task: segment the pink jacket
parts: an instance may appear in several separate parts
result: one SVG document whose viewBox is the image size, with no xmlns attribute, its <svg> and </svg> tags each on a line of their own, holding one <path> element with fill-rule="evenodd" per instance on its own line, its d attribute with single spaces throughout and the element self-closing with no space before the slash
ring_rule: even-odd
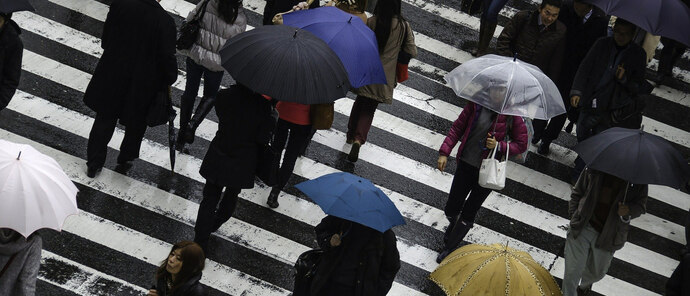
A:
<svg viewBox="0 0 690 296">
<path fill-rule="evenodd" d="M 457 158 L 459 158 L 463 150 L 467 138 L 469 137 L 471 126 L 474 122 L 477 114 L 477 105 L 470 101 L 465 107 L 459 116 L 454 122 L 439 150 L 440 155 L 449 156 L 453 148 L 459 140 L 462 142 L 458 150 Z M 511 132 L 511 142 L 509 155 L 514 155 L 522 153 L 527 149 L 528 139 L 527 129 L 522 118 L 518 116 L 513 116 Z M 494 132 L 499 145 L 498 152 L 505 151 L 507 143 L 504 139 L 507 132 L 507 120 L 509 116 L 499 114 L 497 118 L 491 126 L 490 131 Z M 485 158 L 489 155 L 489 149 L 483 153 L 482 157 Z"/>
</svg>

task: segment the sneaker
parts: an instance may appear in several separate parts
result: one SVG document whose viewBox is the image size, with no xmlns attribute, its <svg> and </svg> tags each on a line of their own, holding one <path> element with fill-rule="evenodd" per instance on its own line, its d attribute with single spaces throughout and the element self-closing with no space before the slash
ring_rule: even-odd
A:
<svg viewBox="0 0 690 296">
<path fill-rule="evenodd" d="M 353 143 L 350 152 L 348 156 L 348 160 L 351 162 L 355 162 L 358 160 L 358 156 L 361 145 L 362 144 L 356 141 L 354 142 Z"/>
</svg>

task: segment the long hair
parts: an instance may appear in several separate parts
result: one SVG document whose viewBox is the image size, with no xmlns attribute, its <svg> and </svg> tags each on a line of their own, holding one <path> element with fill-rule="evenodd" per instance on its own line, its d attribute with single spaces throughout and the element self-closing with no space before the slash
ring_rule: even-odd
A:
<svg viewBox="0 0 690 296">
<path fill-rule="evenodd" d="M 379 54 L 382 54 L 390 36 L 392 25 L 392 21 L 393 17 L 397 17 L 401 23 L 404 19 L 401 14 L 401 0 L 379 0 L 376 4 L 374 11 L 376 17 L 375 34 L 377 41 L 379 50 Z"/>
<path fill-rule="evenodd" d="M 203 250 L 197 243 L 190 241 L 182 241 L 173 245 L 172 249 L 166 258 L 161 264 L 156 273 L 156 279 L 157 281 L 162 278 L 167 278 L 172 275 L 166 270 L 169 256 L 175 251 L 179 249 L 181 250 L 181 256 L 182 266 L 180 271 L 177 275 L 169 292 L 170 294 L 191 278 L 201 273 L 205 265 L 205 256 Z"/>
<path fill-rule="evenodd" d="M 229 24 L 233 24 L 237 17 L 239 10 L 240 5 L 242 4 L 242 0 L 218 0 L 218 10 L 222 18 L 225 22 Z"/>
</svg>

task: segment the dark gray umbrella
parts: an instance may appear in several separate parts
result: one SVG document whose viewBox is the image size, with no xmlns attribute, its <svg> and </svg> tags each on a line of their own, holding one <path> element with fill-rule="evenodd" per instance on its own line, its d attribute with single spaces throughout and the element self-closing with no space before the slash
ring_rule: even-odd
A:
<svg viewBox="0 0 690 296">
<path fill-rule="evenodd" d="M 345 96 L 350 87 L 346 70 L 338 57 L 324 41 L 307 31 L 284 25 L 278 26 L 263 26 L 240 34 L 230 39 L 220 51 L 223 66 L 235 80 L 255 91 L 281 100 L 309 104 L 330 103 Z"/>
<path fill-rule="evenodd" d="M 609 129 L 586 140 L 576 145 L 574 149 L 590 168 L 613 175 L 634 184 L 656 184 L 679 188 L 685 184 L 690 178 L 690 167 L 678 151 L 673 148 L 669 142 L 660 137 L 645 132 L 641 130 L 618 128 Z"/>
<path fill-rule="evenodd" d="M 20 11 L 36 11 L 33 7 L 28 1 L 24 0 L 0 0 L 0 13 L 5 14 L 7 14 Z"/>
</svg>

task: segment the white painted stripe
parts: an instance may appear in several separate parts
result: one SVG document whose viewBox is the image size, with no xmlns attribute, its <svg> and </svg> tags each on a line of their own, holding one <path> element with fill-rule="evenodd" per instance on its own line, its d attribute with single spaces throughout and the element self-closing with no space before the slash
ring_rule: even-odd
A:
<svg viewBox="0 0 690 296">
<path fill-rule="evenodd" d="M 69 259 L 53 253 L 44 249 L 41 253 L 41 260 L 43 265 L 47 259 L 59 262 L 61 264 L 78 270 L 79 276 L 74 276 L 65 282 L 59 282 L 43 276 L 39 273 L 39 279 L 66 290 L 81 295 L 89 295 L 102 288 L 97 285 L 102 284 L 99 281 L 103 280 L 115 282 L 143 294 L 148 292 L 148 289 L 131 284 L 125 281 L 76 262 Z"/>
<path fill-rule="evenodd" d="M 379 147 L 369 144 L 367 149 L 364 149 L 361 158 L 379 166 L 394 172 L 406 172 L 404 176 L 411 179 L 414 179 L 448 193 L 452 177 L 446 173 L 441 173 L 426 165 L 395 154 Z M 516 181 L 531 185 L 535 188 L 544 191 L 551 189 L 556 185 L 561 185 L 559 192 L 551 194 L 563 199 L 568 200 L 569 196 L 569 186 L 562 187 L 565 183 L 535 171 L 525 168 L 529 174 L 521 174 L 524 178 Z M 316 141 L 335 149 L 346 151 L 343 147 L 344 143 L 342 133 L 331 131 L 320 131 L 314 139 Z M 213 135 L 217 129 L 214 124 L 205 119 L 199 129 L 199 135 L 212 139 Z M 664 267 L 658 268 L 657 265 L 643 267 L 663 275 L 667 268 Z M 515 179 L 515 164 L 509 163 L 509 172 L 511 179 Z M 418 262 L 417 266 L 434 266 L 435 263 L 423 262 Z M 653 262 L 660 263 L 667 262 L 668 260 L 660 259 Z M 324 135 L 330 136 L 325 140 L 321 138 Z M 544 182 L 544 178 L 548 181 L 549 177 L 551 182 Z M 207 124 L 213 125 L 205 128 L 206 123 Z M 70 77 L 66 75 L 57 75 L 59 76 Z M 417 170 L 408 170 L 413 167 Z M 538 179 L 534 176 L 542 176 Z M 47 73 L 43 75 L 53 75 Z"/>
<path fill-rule="evenodd" d="M 87 16 L 100 21 L 105 22 L 109 8 L 109 6 L 95 1 L 71 0 L 49 0 L 49 1 Z"/>
</svg>

